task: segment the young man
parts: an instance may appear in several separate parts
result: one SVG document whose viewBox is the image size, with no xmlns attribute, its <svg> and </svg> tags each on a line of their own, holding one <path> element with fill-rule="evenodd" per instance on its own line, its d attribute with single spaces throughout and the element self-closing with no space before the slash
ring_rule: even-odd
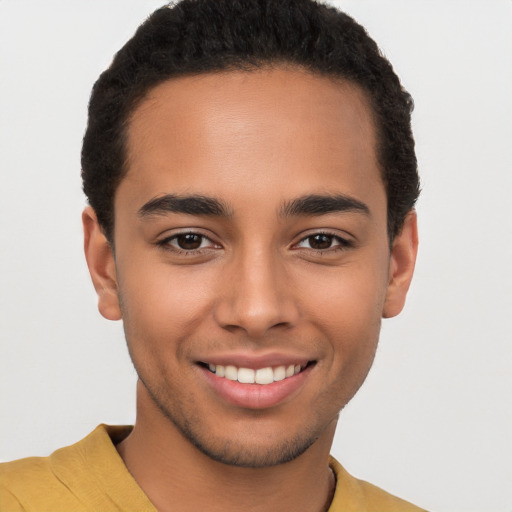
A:
<svg viewBox="0 0 512 512">
<path fill-rule="evenodd" d="M 308 0 L 186 0 L 155 12 L 124 47 L 93 88 L 82 155 L 84 189 L 91 205 L 83 212 L 86 257 L 104 318 L 123 321 L 129 351 L 138 375 L 136 424 L 133 428 L 100 426 L 84 440 L 47 457 L 5 463 L 1 471 L 1 510 L 66 511 L 327 511 L 412 511 L 420 509 L 350 476 L 329 453 L 339 413 L 363 383 L 374 358 L 382 318 L 400 313 L 413 272 L 417 246 L 415 204 L 419 185 L 409 118 L 413 103 L 365 30 L 344 14 Z"/>
</svg>

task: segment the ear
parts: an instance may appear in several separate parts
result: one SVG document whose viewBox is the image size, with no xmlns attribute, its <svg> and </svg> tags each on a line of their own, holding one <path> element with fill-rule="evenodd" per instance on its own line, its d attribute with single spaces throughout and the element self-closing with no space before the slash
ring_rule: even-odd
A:
<svg viewBox="0 0 512 512">
<path fill-rule="evenodd" d="M 383 309 L 383 318 L 389 318 L 398 315 L 402 310 L 405 304 L 406 295 L 412 279 L 415 265 L 418 245 L 417 216 L 415 211 L 411 210 L 407 215 L 401 232 L 396 236 L 392 247 L 389 266 L 389 279 L 385 302 Z"/>
<path fill-rule="evenodd" d="M 82 214 L 82 218 L 84 233 L 84 250 L 89 270 L 98 298 L 98 308 L 102 316 L 110 320 L 118 320 L 122 318 L 119 302 L 115 263 L 113 252 L 110 244 L 104 234 L 98 222 L 97 217 L 92 207 L 86 207 Z"/>
</svg>

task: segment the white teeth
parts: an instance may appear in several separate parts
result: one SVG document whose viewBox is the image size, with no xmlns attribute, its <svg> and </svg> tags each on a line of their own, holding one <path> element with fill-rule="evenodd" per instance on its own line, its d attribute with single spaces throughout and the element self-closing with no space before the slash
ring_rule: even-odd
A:
<svg viewBox="0 0 512 512">
<path fill-rule="evenodd" d="M 238 371 L 236 367 L 234 366 L 229 365 L 225 367 L 225 377 L 226 379 L 235 381 L 238 380 Z"/>
<path fill-rule="evenodd" d="M 241 383 L 246 383 L 253 384 L 255 381 L 255 372 L 253 369 L 243 368 L 239 368 L 238 371 L 238 381 Z"/>
<path fill-rule="evenodd" d="M 237 381 L 246 384 L 259 384 L 263 385 L 284 380 L 297 374 L 302 370 L 301 365 L 278 366 L 274 368 L 270 367 L 261 368 L 256 370 L 248 368 L 238 368 L 232 365 L 223 366 L 223 365 L 208 364 L 208 368 L 219 377 L 223 377 L 233 381 Z"/>
<path fill-rule="evenodd" d="M 273 382 L 274 378 L 273 371 L 271 367 L 267 367 L 256 370 L 255 381 L 258 384 L 269 384 Z"/>
<path fill-rule="evenodd" d="M 285 366 L 280 366 L 274 369 L 274 381 L 280 381 L 285 379 L 286 374 L 286 370 Z"/>
</svg>

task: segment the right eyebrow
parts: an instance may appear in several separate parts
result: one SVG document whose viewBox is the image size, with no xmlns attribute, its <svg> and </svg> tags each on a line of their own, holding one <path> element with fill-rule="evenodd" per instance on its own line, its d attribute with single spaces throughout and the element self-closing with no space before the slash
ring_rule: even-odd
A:
<svg viewBox="0 0 512 512">
<path fill-rule="evenodd" d="M 192 215 L 205 216 L 227 217 L 231 216 L 231 212 L 227 206 L 221 201 L 215 198 L 201 195 L 182 195 L 166 194 L 154 198 L 145 203 L 138 211 L 138 217 L 143 218 L 159 215 L 165 215 L 169 213 L 180 213 Z"/>
</svg>

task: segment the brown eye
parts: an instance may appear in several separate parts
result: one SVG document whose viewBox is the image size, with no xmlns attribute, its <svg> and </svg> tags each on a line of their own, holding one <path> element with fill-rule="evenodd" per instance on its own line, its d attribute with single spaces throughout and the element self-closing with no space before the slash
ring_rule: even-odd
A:
<svg viewBox="0 0 512 512">
<path fill-rule="evenodd" d="M 339 250 L 347 249 L 353 247 L 353 243 L 349 240 L 333 234 L 319 232 L 310 235 L 304 238 L 297 244 L 297 248 L 307 249 L 315 251 L 319 253 L 335 252 Z"/>
<path fill-rule="evenodd" d="M 198 249 L 201 247 L 204 237 L 200 235 L 193 233 L 185 233 L 175 237 L 176 244 L 180 249 L 187 250 L 193 250 Z"/>
<path fill-rule="evenodd" d="M 221 249 L 221 245 L 217 244 L 205 235 L 200 233 L 189 231 L 191 232 L 186 232 L 178 233 L 172 236 L 162 239 L 155 244 L 164 250 L 173 252 L 176 255 L 196 255 L 203 254 L 207 251 Z"/>
<path fill-rule="evenodd" d="M 307 239 L 311 248 L 317 250 L 324 250 L 330 248 L 332 245 L 334 237 L 330 235 L 319 233 L 321 234 L 316 234 L 309 237 Z"/>
</svg>

